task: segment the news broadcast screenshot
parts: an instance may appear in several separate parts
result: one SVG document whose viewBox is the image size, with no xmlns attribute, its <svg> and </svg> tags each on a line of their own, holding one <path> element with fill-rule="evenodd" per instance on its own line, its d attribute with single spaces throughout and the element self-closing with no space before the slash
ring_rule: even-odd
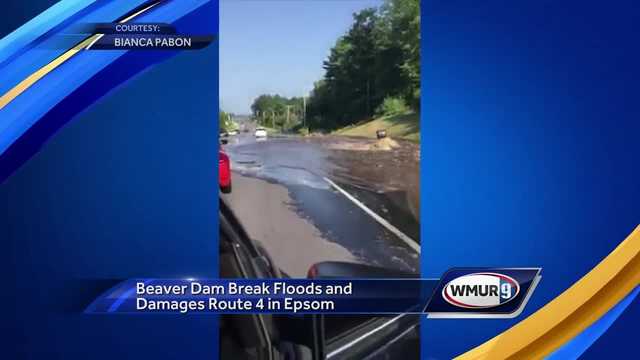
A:
<svg viewBox="0 0 640 360">
<path fill-rule="evenodd" d="M 582 1 L 302 0 L 7 0 L 0 11 L 0 259 L 1 359 L 54 359 L 365 360 L 635 359 L 640 313 L 640 8 L 635 1 L 587 2 Z"/>
</svg>

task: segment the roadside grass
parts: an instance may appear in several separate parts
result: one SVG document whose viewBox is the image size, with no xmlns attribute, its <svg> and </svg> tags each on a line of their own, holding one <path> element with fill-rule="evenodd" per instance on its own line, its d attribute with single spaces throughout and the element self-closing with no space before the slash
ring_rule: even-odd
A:
<svg viewBox="0 0 640 360">
<path fill-rule="evenodd" d="M 387 135 L 393 138 L 398 138 L 408 140 L 416 143 L 420 143 L 420 133 L 419 114 L 415 113 L 410 113 L 401 115 L 387 116 L 382 117 L 368 121 L 364 121 L 357 124 L 348 126 L 334 131 L 333 134 L 347 136 L 376 138 L 376 131 L 380 129 L 386 129 Z"/>
</svg>

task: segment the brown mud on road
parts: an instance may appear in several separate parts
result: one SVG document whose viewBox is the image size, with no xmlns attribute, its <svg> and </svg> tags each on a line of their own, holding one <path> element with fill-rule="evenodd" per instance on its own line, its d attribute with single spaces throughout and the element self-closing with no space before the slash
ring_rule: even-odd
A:
<svg viewBox="0 0 640 360">
<path fill-rule="evenodd" d="M 252 136 L 243 134 L 233 138 L 225 148 L 231 159 L 233 175 L 233 193 L 225 196 L 252 238 L 260 241 L 282 269 L 294 276 L 303 276 L 313 263 L 321 261 L 354 261 L 407 271 L 419 271 L 419 251 L 415 251 L 415 243 L 420 243 L 419 208 L 419 145 L 401 140 L 379 142 L 375 140 L 334 136 L 309 137 L 291 136 L 272 136 L 257 142 Z M 392 226 L 389 227 L 364 210 L 362 205 Z M 385 146 L 394 147 L 389 150 L 381 150 Z"/>
<path fill-rule="evenodd" d="M 420 208 L 419 204 L 420 192 L 420 145 L 409 141 L 386 138 L 381 140 L 335 136 L 326 136 L 313 139 L 324 145 L 329 151 L 329 161 L 336 166 L 332 172 L 336 181 L 364 191 L 369 191 L 379 194 L 387 194 L 391 202 L 396 206 L 407 211 L 418 222 Z M 382 209 L 383 213 L 389 209 Z"/>
</svg>

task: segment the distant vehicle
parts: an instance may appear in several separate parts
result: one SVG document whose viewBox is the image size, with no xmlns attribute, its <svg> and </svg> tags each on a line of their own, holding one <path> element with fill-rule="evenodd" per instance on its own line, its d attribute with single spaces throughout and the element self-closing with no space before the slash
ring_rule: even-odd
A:
<svg viewBox="0 0 640 360">
<path fill-rule="evenodd" d="M 234 136 L 239 134 L 239 131 L 234 129 L 235 130 L 232 130 L 228 131 L 228 135 L 230 136 Z"/>
<path fill-rule="evenodd" d="M 263 128 L 259 127 L 258 129 L 257 127 L 254 134 L 256 138 L 266 138 L 268 134 L 267 135 L 267 130 Z"/>
<path fill-rule="evenodd" d="M 220 150 L 219 153 L 219 181 L 220 191 L 226 194 L 232 192 L 231 175 L 231 169 L 230 160 L 228 156 L 224 151 Z"/>
</svg>

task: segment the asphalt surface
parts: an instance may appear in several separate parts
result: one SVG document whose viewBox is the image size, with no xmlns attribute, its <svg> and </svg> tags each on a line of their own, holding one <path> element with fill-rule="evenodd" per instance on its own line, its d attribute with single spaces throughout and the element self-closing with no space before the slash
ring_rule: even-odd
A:
<svg viewBox="0 0 640 360">
<path fill-rule="evenodd" d="M 256 140 L 251 132 L 229 137 L 229 143 L 222 146 L 232 160 L 233 193 L 224 196 L 251 236 L 262 244 L 282 269 L 293 276 L 304 276 L 308 268 L 315 262 L 331 260 L 351 261 L 415 272 L 419 270 L 419 243 L 418 204 L 419 192 L 418 145 L 405 143 L 397 149 L 389 151 L 375 151 L 351 150 L 352 145 L 359 147 L 376 141 L 333 137 L 272 136 L 265 140 Z"/>
</svg>

